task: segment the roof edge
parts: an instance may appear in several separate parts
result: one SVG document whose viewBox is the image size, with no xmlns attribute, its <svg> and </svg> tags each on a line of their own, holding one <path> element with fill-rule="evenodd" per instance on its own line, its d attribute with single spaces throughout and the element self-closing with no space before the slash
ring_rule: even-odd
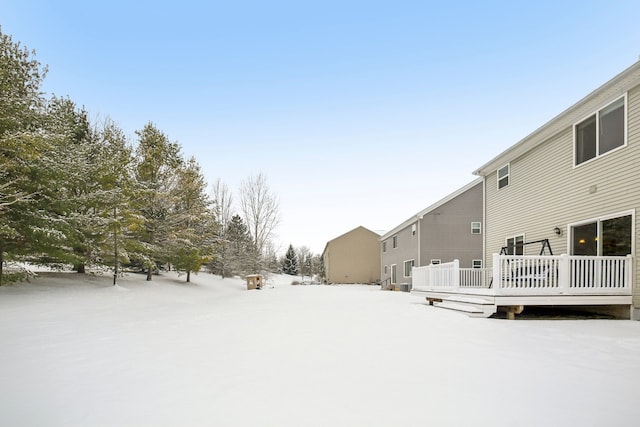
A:
<svg viewBox="0 0 640 427">
<path fill-rule="evenodd" d="M 457 190 L 415 214 L 380 237 L 381 241 L 391 236 L 411 224 L 411 223 L 420 219 L 427 214 L 464 193 L 482 182 L 484 178 L 480 177 L 470 182 Z"/>
<path fill-rule="evenodd" d="M 473 174 L 477 176 L 486 176 L 505 164 L 513 160 L 543 143 L 566 127 L 566 121 L 597 96 L 616 89 L 620 86 L 624 88 L 623 92 L 627 91 L 636 85 L 640 78 L 640 74 L 634 76 L 640 69 L 640 60 L 639 60 L 597 88 L 568 108 L 560 113 L 525 137 L 496 156 L 488 162 L 476 169 Z"/>
</svg>

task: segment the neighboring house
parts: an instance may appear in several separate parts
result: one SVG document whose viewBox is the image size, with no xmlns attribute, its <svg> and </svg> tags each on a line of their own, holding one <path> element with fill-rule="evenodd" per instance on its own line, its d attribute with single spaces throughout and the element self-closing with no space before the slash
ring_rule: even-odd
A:
<svg viewBox="0 0 640 427">
<path fill-rule="evenodd" d="M 484 264 L 492 270 L 492 283 L 480 290 L 464 289 L 452 281 L 456 294 L 472 295 L 476 302 L 481 297 L 493 308 L 479 307 L 486 314 L 503 306 L 511 316 L 529 305 L 569 305 L 612 313 L 623 317 L 640 318 L 640 290 L 638 277 L 640 270 L 637 259 L 638 211 L 640 204 L 640 66 L 637 62 L 519 142 L 473 172 L 484 179 L 485 196 L 484 229 Z M 434 292 L 437 286 L 442 291 L 442 286 L 428 283 L 434 272 L 425 272 L 422 289 L 432 302 L 447 301 L 448 292 Z M 524 242 L 549 241 L 554 257 L 539 256 L 542 244 L 524 245 Z M 460 296 L 453 300 L 459 306 Z"/>
<path fill-rule="evenodd" d="M 380 275 L 383 284 L 412 284 L 412 267 L 447 262 L 458 259 L 462 267 L 482 267 L 482 212 L 483 196 L 482 179 L 478 178 L 450 195 L 421 211 L 380 237 L 381 270 Z"/>
<path fill-rule="evenodd" d="M 360 226 L 328 242 L 322 254 L 325 272 L 325 283 L 331 283 L 351 284 L 358 283 L 368 284 L 378 282 L 380 277 L 379 234 Z"/>
</svg>

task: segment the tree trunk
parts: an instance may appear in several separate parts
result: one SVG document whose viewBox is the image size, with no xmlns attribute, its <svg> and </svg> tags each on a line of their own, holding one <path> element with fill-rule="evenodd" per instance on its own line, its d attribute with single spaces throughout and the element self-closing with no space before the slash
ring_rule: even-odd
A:
<svg viewBox="0 0 640 427">
<path fill-rule="evenodd" d="M 146 280 L 148 281 L 152 281 L 152 276 L 153 272 L 152 267 L 149 267 L 148 269 L 147 276 Z"/>
<path fill-rule="evenodd" d="M 114 207 L 114 266 L 113 285 L 115 286 L 117 285 L 118 267 L 118 246 L 117 223 L 117 207 Z"/>
<path fill-rule="evenodd" d="M 190 275 L 191 271 L 189 271 L 191 270 L 187 271 L 187 275 L 186 282 L 189 283 L 190 281 Z"/>
<path fill-rule="evenodd" d="M 80 274 L 85 274 L 85 265 L 84 263 L 80 263 L 75 266 L 75 268 L 76 272 Z"/>
</svg>

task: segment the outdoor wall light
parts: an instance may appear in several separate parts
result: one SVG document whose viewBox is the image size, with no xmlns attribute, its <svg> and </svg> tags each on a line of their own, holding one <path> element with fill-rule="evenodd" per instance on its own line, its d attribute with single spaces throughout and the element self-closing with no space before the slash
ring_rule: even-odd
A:
<svg viewBox="0 0 640 427">
<path fill-rule="evenodd" d="M 562 234 L 562 230 L 558 227 L 555 227 L 553 230 L 556 235 L 560 235 Z"/>
</svg>

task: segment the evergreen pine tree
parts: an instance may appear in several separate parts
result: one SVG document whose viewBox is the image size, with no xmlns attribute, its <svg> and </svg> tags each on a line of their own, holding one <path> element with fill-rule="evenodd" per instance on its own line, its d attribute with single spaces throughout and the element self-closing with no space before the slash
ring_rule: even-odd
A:
<svg viewBox="0 0 640 427">
<path fill-rule="evenodd" d="M 138 162 L 136 170 L 137 185 L 141 188 L 135 202 L 145 225 L 139 229 L 139 238 L 143 244 L 139 257 L 138 262 L 147 272 L 147 280 L 151 280 L 154 270 L 161 264 L 165 263 L 169 256 L 167 244 L 175 225 L 176 219 L 172 214 L 175 204 L 175 194 L 174 189 L 178 169 L 184 164 L 180 152 L 180 146 L 176 143 L 171 143 L 166 135 L 156 128 L 152 123 L 148 123 L 142 130 L 136 132 L 138 136 L 138 144 L 136 148 L 136 155 Z"/>
<path fill-rule="evenodd" d="M 41 94 L 41 84 L 47 70 L 35 58 L 35 53 L 13 42 L 11 36 L 3 34 L 0 27 L 0 286 L 2 283 L 4 262 L 38 249 L 54 231 L 48 227 L 52 224 L 36 205 L 37 198 L 42 198 L 41 191 L 47 187 L 49 177 L 46 158 L 47 146 L 45 133 L 40 131 L 44 114 L 44 100 Z M 37 240 L 34 236 L 42 231 L 42 240 Z"/>
<path fill-rule="evenodd" d="M 246 274 L 250 271 L 252 257 L 254 252 L 253 242 L 246 225 L 239 215 L 234 215 L 228 225 L 225 235 L 228 242 L 228 259 L 227 270 L 230 275 L 239 274 L 241 275 Z"/>
<path fill-rule="evenodd" d="M 196 160 L 193 156 L 178 170 L 176 184 L 174 189 L 176 193 L 175 197 L 176 203 L 174 210 L 174 214 L 176 221 L 175 227 L 170 237 L 169 246 L 171 250 L 169 258 L 176 270 L 186 272 L 187 276 L 186 281 L 190 282 L 190 272 L 198 272 L 203 264 L 213 255 L 213 236 L 216 232 L 215 218 L 210 208 L 210 202 L 206 193 L 206 181 Z"/>
<path fill-rule="evenodd" d="M 292 245 L 290 245 L 285 255 L 283 270 L 285 274 L 296 275 L 298 274 L 298 260 L 296 254 Z"/>
</svg>

